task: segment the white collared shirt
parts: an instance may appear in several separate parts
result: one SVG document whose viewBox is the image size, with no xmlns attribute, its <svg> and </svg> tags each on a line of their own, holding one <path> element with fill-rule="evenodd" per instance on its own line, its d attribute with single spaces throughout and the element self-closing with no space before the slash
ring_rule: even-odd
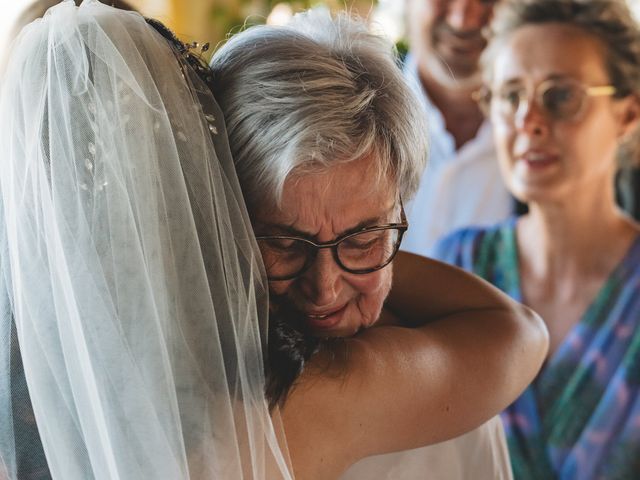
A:
<svg viewBox="0 0 640 480">
<path fill-rule="evenodd" d="M 428 163 L 414 199 L 407 204 L 407 216 L 410 226 L 404 237 L 401 248 L 412 253 L 429 256 L 438 240 L 455 229 L 471 225 L 482 226 L 491 225 L 507 218 L 513 212 L 513 201 L 501 178 L 492 137 L 492 130 L 488 121 L 482 124 L 476 136 L 456 151 L 455 140 L 446 128 L 443 115 L 431 102 L 420 81 L 416 60 L 408 55 L 404 70 L 407 81 L 420 100 L 428 118 L 430 150 Z"/>
</svg>

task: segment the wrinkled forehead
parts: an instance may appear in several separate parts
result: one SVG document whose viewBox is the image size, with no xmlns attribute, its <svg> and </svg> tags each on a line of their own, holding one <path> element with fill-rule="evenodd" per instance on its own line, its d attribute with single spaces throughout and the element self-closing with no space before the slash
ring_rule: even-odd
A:
<svg viewBox="0 0 640 480">
<path fill-rule="evenodd" d="M 254 210 L 262 216 L 294 217 L 306 211 L 312 210 L 327 217 L 344 214 L 381 215 L 392 208 L 398 201 L 398 189 L 395 177 L 391 172 L 382 172 L 378 163 L 369 157 L 345 163 L 339 163 L 330 167 L 307 167 L 297 168 L 287 177 L 279 205 L 272 202 L 266 202 Z"/>
</svg>

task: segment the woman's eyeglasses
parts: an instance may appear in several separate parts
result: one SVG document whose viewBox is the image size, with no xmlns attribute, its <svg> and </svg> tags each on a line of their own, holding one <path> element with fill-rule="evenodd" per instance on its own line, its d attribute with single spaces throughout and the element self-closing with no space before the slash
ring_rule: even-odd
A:
<svg viewBox="0 0 640 480">
<path fill-rule="evenodd" d="M 561 121 L 568 121 L 577 119 L 583 111 L 589 97 L 611 96 L 616 94 L 616 89 L 613 85 L 595 86 L 588 86 L 572 79 L 550 79 L 539 84 L 533 93 L 533 99 L 538 107 L 551 119 Z M 495 114 L 504 121 L 513 121 L 516 117 L 529 109 L 532 95 L 523 85 L 515 83 L 505 85 L 495 91 L 485 88 L 473 94 L 486 116 Z"/>
<path fill-rule="evenodd" d="M 392 261 L 398 250 L 404 233 L 408 227 L 404 211 L 401 204 L 401 222 L 369 227 L 341 236 L 330 242 L 318 243 L 305 238 L 285 235 L 265 236 L 258 236 L 257 241 L 261 251 L 267 274 L 268 280 L 290 280 L 303 274 L 313 263 L 320 249 L 331 249 L 335 262 L 344 270 L 353 274 L 367 274 L 381 269 L 386 266 Z"/>
</svg>

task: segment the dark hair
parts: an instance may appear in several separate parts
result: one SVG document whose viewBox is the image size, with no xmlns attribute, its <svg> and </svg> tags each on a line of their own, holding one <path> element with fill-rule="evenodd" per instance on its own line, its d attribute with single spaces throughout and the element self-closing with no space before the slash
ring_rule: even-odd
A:
<svg viewBox="0 0 640 480">
<path fill-rule="evenodd" d="M 344 337 L 319 338 L 311 332 L 302 313 L 298 311 L 284 298 L 276 298 L 272 297 L 270 302 L 268 358 L 265 363 L 266 379 L 266 397 L 269 402 L 270 409 L 284 403 L 289 392 L 304 369 L 308 360 L 314 355 L 320 360 L 314 363 L 314 373 L 320 372 L 324 375 L 340 378 L 346 373 L 345 366 L 349 358 L 350 351 Z"/>
<path fill-rule="evenodd" d="M 272 298 L 269 318 L 267 356 L 265 363 L 266 384 L 265 393 L 270 409 L 284 402 L 295 381 L 302 372 L 306 363 L 320 347 L 320 340 L 308 330 L 301 313 L 292 308 L 287 302 L 278 302 Z"/>
</svg>

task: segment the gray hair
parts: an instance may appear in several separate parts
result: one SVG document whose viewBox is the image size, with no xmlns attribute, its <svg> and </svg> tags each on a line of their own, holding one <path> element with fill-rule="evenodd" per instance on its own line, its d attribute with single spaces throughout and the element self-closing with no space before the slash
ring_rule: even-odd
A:
<svg viewBox="0 0 640 480">
<path fill-rule="evenodd" d="M 211 64 L 214 80 L 214 92 L 225 116 L 233 157 L 247 202 L 251 206 L 264 201 L 279 205 L 285 181 L 290 175 L 299 175 L 326 170 L 336 165 L 370 157 L 380 179 L 392 179 L 402 198 L 409 199 L 415 192 L 427 158 L 427 135 L 424 112 L 403 78 L 390 43 L 381 37 L 368 32 L 364 23 L 342 14 L 332 19 L 327 11 L 314 9 L 295 16 L 287 26 L 256 26 L 234 36 L 215 53 Z"/>
<path fill-rule="evenodd" d="M 570 25 L 581 29 L 599 40 L 605 48 L 604 60 L 611 83 L 616 89 L 615 97 L 620 98 L 630 95 L 640 96 L 640 29 L 625 0 L 505 0 L 497 8 L 489 33 L 489 44 L 482 55 L 481 62 L 484 73 L 485 81 L 491 81 L 492 64 L 503 40 L 521 27 L 532 24 L 559 23 Z M 640 153 L 640 135 L 637 131 L 620 149 L 618 156 L 621 163 L 638 162 L 637 157 Z"/>
</svg>

